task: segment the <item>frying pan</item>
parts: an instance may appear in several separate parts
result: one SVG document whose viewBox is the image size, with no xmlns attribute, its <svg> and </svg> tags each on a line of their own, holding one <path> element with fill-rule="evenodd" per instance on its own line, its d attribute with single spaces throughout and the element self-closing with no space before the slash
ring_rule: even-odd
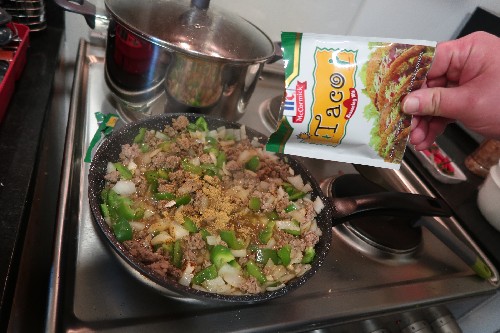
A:
<svg viewBox="0 0 500 333">
<path fill-rule="evenodd" d="M 311 269 L 301 276 L 289 281 L 282 289 L 249 295 L 225 295 L 206 292 L 181 285 L 175 280 L 162 277 L 132 257 L 121 243 L 117 241 L 102 215 L 100 208 L 100 194 L 105 185 L 105 177 L 108 161 L 118 161 L 122 144 L 131 143 L 141 127 L 151 129 L 162 130 L 166 124 L 170 125 L 173 118 L 183 115 L 193 122 L 200 116 L 196 114 L 188 114 L 170 113 L 143 119 L 129 124 L 116 131 L 98 147 L 91 164 L 88 177 L 89 183 L 88 195 L 91 210 L 99 233 L 110 247 L 121 263 L 137 278 L 166 296 L 189 302 L 198 302 L 215 301 L 241 303 L 256 303 L 270 300 L 284 295 L 296 289 L 302 285 L 316 273 L 324 261 L 330 248 L 332 236 L 332 220 L 334 225 L 342 223 L 349 220 L 350 216 L 386 214 L 434 215 L 447 216 L 451 213 L 442 202 L 432 198 L 414 194 L 408 195 L 400 193 L 391 194 L 389 200 L 382 195 L 382 199 L 376 194 L 371 194 L 365 197 L 357 197 L 353 202 L 346 198 L 338 201 L 342 204 L 334 209 L 331 204 L 335 204 L 335 199 L 328 200 L 309 171 L 305 168 L 294 158 L 286 156 L 287 161 L 296 174 L 300 174 L 304 181 L 309 183 L 313 189 L 312 200 L 319 196 L 325 205 L 321 213 L 316 217 L 317 224 L 323 233 L 315 247 L 316 256 L 311 265 Z M 211 129 L 223 126 L 227 128 L 240 128 L 240 124 L 217 118 L 205 116 L 206 121 Z M 267 140 L 266 136 L 248 127 L 246 131 L 249 139 L 257 138 L 261 143 L 265 144 Z M 420 199 L 422 205 L 417 208 L 411 204 Z M 405 204 L 406 209 L 397 208 L 401 205 Z"/>
</svg>

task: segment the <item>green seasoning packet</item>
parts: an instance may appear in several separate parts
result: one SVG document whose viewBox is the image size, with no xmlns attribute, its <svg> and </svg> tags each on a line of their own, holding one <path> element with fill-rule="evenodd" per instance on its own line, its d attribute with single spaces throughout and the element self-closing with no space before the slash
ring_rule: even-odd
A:
<svg viewBox="0 0 500 333">
<path fill-rule="evenodd" d="M 95 115 L 99 126 L 90 143 L 85 155 L 84 162 L 90 163 L 92 159 L 92 152 L 97 143 L 100 141 L 102 136 L 107 136 L 111 134 L 119 118 L 117 115 L 111 114 L 104 114 L 100 112 L 96 112 Z"/>
<path fill-rule="evenodd" d="M 285 91 L 282 106 L 283 116 L 275 133 L 271 134 L 265 150 L 295 155 L 395 169 L 399 169 L 409 137 L 411 117 L 401 112 L 400 103 L 403 97 L 409 92 L 420 88 L 424 82 L 433 59 L 436 42 L 409 40 L 322 35 L 302 33 L 282 32 L 283 55 L 285 66 Z"/>
</svg>

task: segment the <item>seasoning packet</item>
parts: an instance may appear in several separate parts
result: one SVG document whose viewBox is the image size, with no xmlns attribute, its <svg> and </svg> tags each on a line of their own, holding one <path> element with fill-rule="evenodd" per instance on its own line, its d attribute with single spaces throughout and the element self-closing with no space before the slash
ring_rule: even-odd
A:
<svg viewBox="0 0 500 333">
<path fill-rule="evenodd" d="M 90 143 L 87 149 L 86 154 L 84 158 L 84 162 L 91 163 L 92 159 L 92 152 L 95 147 L 99 142 L 103 136 L 106 137 L 112 133 L 119 118 L 116 114 L 104 114 L 100 112 L 96 112 L 95 115 L 97 122 L 99 126 Z"/>
<path fill-rule="evenodd" d="M 282 45 L 285 68 L 285 90 L 281 110 L 283 114 L 276 130 L 270 137 L 265 150 L 293 155 L 395 169 L 399 169 L 409 137 L 411 117 L 402 113 L 400 105 L 402 98 L 409 92 L 420 88 L 424 82 L 433 59 L 436 42 L 416 40 L 397 40 L 382 38 L 371 38 L 325 35 L 306 33 L 282 32 Z"/>
</svg>

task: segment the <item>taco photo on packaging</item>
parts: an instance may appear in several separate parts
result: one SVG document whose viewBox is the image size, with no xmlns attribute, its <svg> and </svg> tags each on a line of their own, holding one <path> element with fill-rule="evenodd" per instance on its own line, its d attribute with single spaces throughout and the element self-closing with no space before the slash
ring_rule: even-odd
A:
<svg viewBox="0 0 500 333">
<path fill-rule="evenodd" d="M 282 106 L 283 115 L 276 130 L 270 137 L 266 147 L 268 151 L 321 159 L 395 169 L 399 169 L 409 137 L 411 117 L 401 112 L 401 101 L 406 94 L 421 87 L 424 83 L 433 59 L 436 42 L 416 40 L 396 40 L 381 38 L 370 38 L 282 32 L 282 45 L 285 68 L 285 89 Z"/>
</svg>

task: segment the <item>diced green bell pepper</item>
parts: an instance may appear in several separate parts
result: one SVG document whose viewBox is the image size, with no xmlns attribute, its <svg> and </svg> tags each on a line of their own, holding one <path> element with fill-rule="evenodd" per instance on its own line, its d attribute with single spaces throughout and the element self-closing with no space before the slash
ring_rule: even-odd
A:
<svg viewBox="0 0 500 333">
<path fill-rule="evenodd" d="M 168 254 L 172 256 L 173 256 L 174 243 L 170 242 L 168 243 L 162 243 L 161 246 L 162 250 L 164 254 Z"/>
<path fill-rule="evenodd" d="M 245 243 L 239 239 L 237 239 L 234 231 L 232 230 L 220 230 L 219 234 L 222 240 L 228 244 L 229 248 L 235 250 L 239 250 L 245 248 Z"/>
<path fill-rule="evenodd" d="M 257 155 L 253 156 L 247 161 L 245 165 L 246 169 L 256 172 L 260 167 L 260 159 Z"/>
<path fill-rule="evenodd" d="M 264 229 L 264 230 L 261 231 L 258 236 L 260 243 L 265 244 L 267 244 L 271 238 L 273 234 L 273 230 L 276 223 L 274 220 L 270 220 L 266 225 Z"/>
<path fill-rule="evenodd" d="M 133 174 L 132 173 L 127 167 L 122 164 L 118 162 L 113 164 L 119 173 L 121 178 L 126 180 L 130 180 L 133 178 Z"/>
<path fill-rule="evenodd" d="M 186 205 L 190 203 L 192 198 L 190 194 L 185 194 L 185 195 L 178 197 L 174 199 L 177 207 L 184 205 Z"/>
<path fill-rule="evenodd" d="M 109 208 L 108 208 L 107 204 L 103 203 L 100 206 L 102 214 L 104 218 L 109 218 L 110 216 Z"/>
<path fill-rule="evenodd" d="M 175 200 L 176 198 L 177 197 L 173 194 L 169 192 L 157 192 L 159 193 L 154 193 L 153 196 L 156 200 Z"/>
<path fill-rule="evenodd" d="M 141 152 L 144 153 L 148 152 L 149 150 L 149 145 L 145 144 L 146 143 L 141 143 L 139 147 Z"/>
<path fill-rule="evenodd" d="M 172 264 L 178 268 L 180 268 L 182 264 L 182 259 L 183 255 L 181 243 L 181 240 L 176 240 L 174 243 L 172 257 Z"/>
<path fill-rule="evenodd" d="M 183 160 L 181 163 L 181 166 L 183 170 L 197 175 L 202 175 L 203 171 L 203 170 L 201 167 L 201 166 L 194 165 L 188 161 L 187 160 Z"/>
<path fill-rule="evenodd" d="M 265 276 L 256 263 L 251 260 L 247 261 L 247 262 L 245 267 L 248 274 L 251 276 L 255 277 L 260 284 L 267 282 L 267 280 Z"/>
<path fill-rule="evenodd" d="M 195 122 L 195 124 L 198 130 L 204 132 L 208 131 L 208 124 L 204 118 L 203 117 L 199 117 Z"/>
<path fill-rule="evenodd" d="M 255 252 L 255 260 L 256 262 L 264 265 L 267 264 L 268 260 L 270 259 L 272 260 L 274 264 L 279 264 L 279 259 L 277 251 L 272 249 L 266 248 L 258 248 Z"/>
<path fill-rule="evenodd" d="M 135 219 L 136 210 L 132 208 L 132 203 L 133 203 L 131 199 L 124 197 L 120 197 L 116 210 L 119 216 L 120 217 L 124 218 L 129 221 Z"/>
<path fill-rule="evenodd" d="M 281 229 L 285 232 L 294 236 L 300 236 L 301 233 L 300 228 L 296 230 L 294 229 Z M 299 227 L 300 225 L 300 223 L 298 221 L 294 220 L 290 221 L 296 226 Z"/>
<path fill-rule="evenodd" d="M 145 138 L 145 134 L 147 130 L 146 128 L 140 128 L 138 133 L 135 137 L 133 142 L 138 144 L 143 143 Z"/>
<path fill-rule="evenodd" d="M 211 235 L 209 231 L 203 228 L 199 230 L 201 231 L 200 232 L 202 236 L 202 239 L 205 241 L 207 241 L 207 236 L 210 236 Z"/>
<path fill-rule="evenodd" d="M 194 221 L 190 218 L 185 216 L 184 218 L 184 222 L 182 225 L 183 227 L 191 233 L 195 233 L 198 232 L 198 229 Z"/>
<path fill-rule="evenodd" d="M 279 217 L 278 213 L 274 210 L 270 212 L 266 215 L 269 220 L 277 220 Z"/>
<path fill-rule="evenodd" d="M 170 151 L 172 145 L 172 141 L 163 141 L 157 146 L 161 151 L 166 152 Z"/>
<path fill-rule="evenodd" d="M 287 212 L 288 213 L 293 211 L 297 209 L 297 207 L 292 203 L 290 204 L 285 208 L 285 212 Z"/>
<path fill-rule="evenodd" d="M 298 199 L 302 198 L 307 194 L 297 189 L 292 185 L 288 183 L 283 183 L 283 188 L 285 191 L 289 196 L 289 200 L 294 201 L 298 200 Z"/>
<path fill-rule="evenodd" d="M 200 166 L 204 172 L 206 174 L 212 176 L 218 175 L 220 170 L 216 165 L 212 164 L 201 164 Z"/>
<path fill-rule="evenodd" d="M 198 285 L 207 280 L 211 280 L 216 278 L 218 275 L 217 269 L 216 269 L 215 265 L 211 265 L 200 271 L 192 278 L 191 283 L 194 284 Z"/>
<path fill-rule="evenodd" d="M 205 140 L 207 141 L 208 145 L 212 146 L 216 146 L 217 144 L 217 139 L 213 137 L 209 136 L 206 136 Z"/>
<path fill-rule="evenodd" d="M 226 162 L 227 158 L 226 154 L 222 151 L 220 151 L 216 156 L 216 166 L 220 168 L 223 166 L 224 162 Z"/>
<path fill-rule="evenodd" d="M 290 264 L 291 260 L 291 246 L 287 244 L 285 245 L 277 251 L 277 254 L 280 260 L 282 265 L 287 266 Z"/>
<path fill-rule="evenodd" d="M 260 198 L 256 197 L 251 197 L 248 205 L 251 210 L 255 212 L 260 210 L 261 206 L 261 202 Z"/>
<path fill-rule="evenodd" d="M 230 249 L 222 245 L 216 245 L 211 249 L 210 254 L 210 259 L 211 261 L 218 269 L 224 265 L 224 264 L 229 262 L 235 259 L 234 255 L 231 253 Z"/>
<path fill-rule="evenodd" d="M 301 262 L 304 264 L 308 264 L 308 263 L 312 262 L 315 256 L 315 249 L 312 247 L 307 247 L 304 252 L 304 254 Z"/>
<path fill-rule="evenodd" d="M 157 181 L 158 177 L 158 172 L 155 170 L 149 170 L 144 173 L 144 177 L 145 177 L 147 182 L 149 183 L 153 183 L 153 182 Z"/>
<path fill-rule="evenodd" d="M 112 224 L 112 229 L 115 236 L 118 241 L 121 242 L 132 239 L 133 233 L 132 228 L 129 222 L 125 219 L 119 216 L 116 222 Z"/>
</svg>

